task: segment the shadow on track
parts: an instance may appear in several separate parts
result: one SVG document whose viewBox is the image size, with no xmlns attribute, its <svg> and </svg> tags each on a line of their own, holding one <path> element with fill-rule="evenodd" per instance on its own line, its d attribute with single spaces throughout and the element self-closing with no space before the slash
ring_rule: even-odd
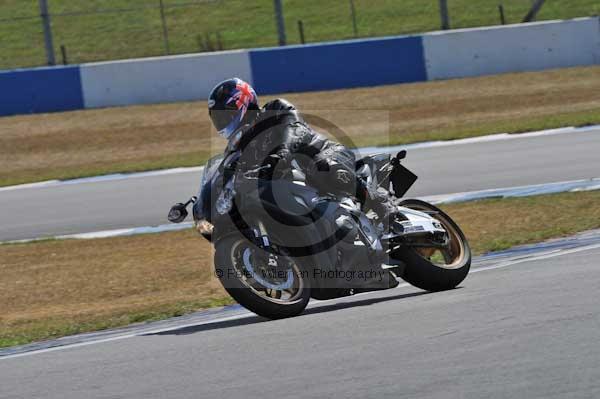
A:
<svg viewBox="0 0 600 399">
<path fill-rule="evenodd" d="M 187 335 L 210 330 L 222 329 L 272 321 L 259 316 L 251 316 L 243 318 L 203 324 L 155 333 L 145 334 L 141 334 L 141 336 L 166 335 Z M 431 293 L 424 291 L 385 297 L 372 298 L 368 299 L 337 303 L 321 306 L 306 309 L 303 313 L 295 317 L 302 317 L 307 315 L 316 314 L 345 309 L 371 305 L 383 302 L 397 300 L 429 294 Z"/>
</svg>

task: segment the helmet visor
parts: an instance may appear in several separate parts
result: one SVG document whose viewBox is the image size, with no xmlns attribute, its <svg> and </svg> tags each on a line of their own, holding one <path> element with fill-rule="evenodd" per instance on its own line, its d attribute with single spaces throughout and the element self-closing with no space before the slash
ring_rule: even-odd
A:
<svg viewBox="0 0 600 399">
<path fill-rule="evenodd" d="M 219 131 L 224 129 L 235 117 L 239 110 L 235 109 L 236 110 L 210 110 L 209 114 L 215 128 Z"/>
<path fill-rule="evenodd" d="M 243 110 L 236 110 L 227 109 L 223 110 L 210 110 L 209 114 L 212 121 L 219 134 L 224 137 L 228 138 L 239 128 L 241 120 L 244 114 Z"/>
</svg>

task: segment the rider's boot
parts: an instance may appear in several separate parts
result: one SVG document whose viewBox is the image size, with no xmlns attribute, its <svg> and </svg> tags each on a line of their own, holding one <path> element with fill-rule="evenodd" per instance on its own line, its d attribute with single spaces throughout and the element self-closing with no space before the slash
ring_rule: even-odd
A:
<svg viewBox="0 0 600 399">
<path fill-rule="evenodd" d="M 373 199 L 370 204 L 373 210 L 378 216 L 378 220 L 381 224 L 381 228 L 384 233 L 386 233 L 395 228 L 395 222 L 397 221 L 399 213 L 396 206 L 393 203 L 390 196 L 383 193 L 377 193 L 380 194 Z"/>
<path fill-rule="evenodd" d="M 377 214 L 380 227 L 384 233 L 388 233 L 391 226 L 393 229 L 394 222 L 399 214 L 397 207 L 393 204 L 392 199 L 388 192 L 369 187 L 365 181 L 361 179 L 358 179 L 357 184 L 357 197 L 364 206 L 365 210 L 372 209 Z"/>
</svg>

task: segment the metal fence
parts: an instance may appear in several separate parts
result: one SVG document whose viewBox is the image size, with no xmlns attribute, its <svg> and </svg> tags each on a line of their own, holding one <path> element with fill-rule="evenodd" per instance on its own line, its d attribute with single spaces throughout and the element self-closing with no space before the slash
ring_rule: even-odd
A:
<svg viewBox="0 0 600 399">
<path fill-rule="evenodd" d="M 457 27 L 498 24 L 505 21 L 518 22 L 533 6 L 539 9 L 544 1 L 534 0 L 336 0 L 177 0 L 4 0 L 0 5 L 0 69 L 46 65 L 90 62 L 95 61 L 280 45 L 374 36 L 391 35 Z M 586 5 L 591 0 L 572 0 L 570 4 L 581 3 L 579 13 L 594 12 Z"/>
</svg>

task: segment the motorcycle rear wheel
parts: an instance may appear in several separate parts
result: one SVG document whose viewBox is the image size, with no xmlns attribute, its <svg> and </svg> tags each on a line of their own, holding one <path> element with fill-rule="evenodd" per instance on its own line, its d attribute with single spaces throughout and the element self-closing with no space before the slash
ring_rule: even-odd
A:
<svg viewBox="0 0 600 399">
<path fill-rule="evenodd" d="M 286 268 L 281 275 L 277 270 L 271 272 L 265 271 L 265 264 L 258 264 L 254 259 L 259 257 L 268 258 L 268 253 L 252 244 L 242 234 L 232 234 L 219 240 L 216 244 L 214 260 L 217 275 L 227 292 L 240 304 L 249 310 L 261 316 L 271 319 L 278 319 L 296 316 L 305 309 L 310 299 L 310 283 L 307 273 L 301 265 L 299 260 L 291 257 L 278 256 L 279 265 L 285 262 Z"/>
<path fill-rule="evenodd" d="M 470 247 L 464 234 L 458 225 L 446 214 L 438 208 L 424 201 L 410 199 L 400 202 L 400 206 L 427 213 L 441 223 L 448 233 L 449 241 L 447 248 L 441 250 L 437 248 L 403 246 L 394 251 L 391 255 L 395 258 L 403 261 L 406 265 L 401 277 L 410 284 L 428 291 L 440 291 L 452 289 L 462 283 L 469 273 L 472 257 Z"/>
</svg>

